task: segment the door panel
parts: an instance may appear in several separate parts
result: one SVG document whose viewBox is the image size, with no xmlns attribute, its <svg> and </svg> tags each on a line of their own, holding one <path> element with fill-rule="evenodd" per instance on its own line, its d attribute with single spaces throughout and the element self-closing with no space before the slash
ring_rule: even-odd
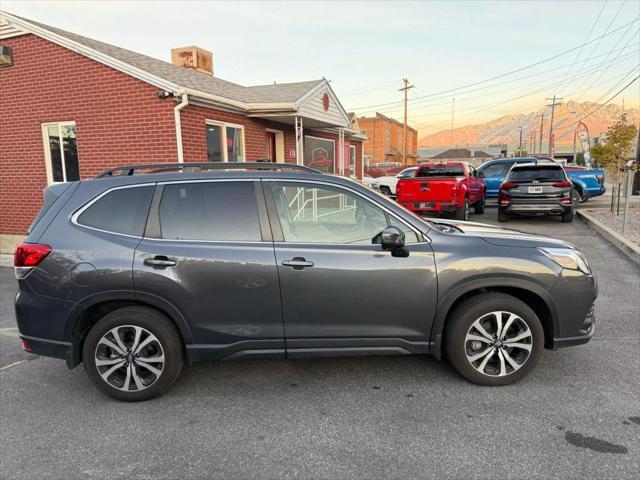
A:
<svg viewBox="0 0 640 480">
<path fill-rule="evenodd" d="M 277 243 L 275 247 L 283 299 L 283 312 L 287 342 L 293 339 L 313 339 L 351 337 L 356 343 L 358 338 L 384 337 L 388 338 L 427 339 L 430 323 L 435 313 L 436 297 L 436 281 L 433 254 L 428 244 L 415 244 L 410 246 L 410 257 L 397 259 L 377 245 L 350 246 L 326 245 L 311 246 Z M 282 265 L 286 261 L 298 257 L 314 264 L 310 267 L 298 268 Z M 314 342 L 304 342 L 310 345 Z"/>
<path fill-rule="evenodd" d="M 403 229 L 410 251 L 410 257 L 396 258 L 372 242 L 372 238 L 389 224 L 404 224 L 401 220 L 393 217 L 373 202 L 350 189 L 311 182 L 264 182 L 274 234 L 276 261 L 280 280 L 287 349 L 315 348 L 379 347 L 382 339 L 403 339 L 426 344 L 431 321 L 435 312 L 437 288 L 433 253 L 428 243 L 417 243 L 418 238 L 406 224 Z"/>
<path fill-rule="evenodd" d="M 134 284 L 137 292 L 147 292 L 161 297 L 173 304 L 187 318 L 195 343 L 221 345 L 245 340 L 284 339 L 277 272 L 274 262 L 273 245 L 269 242 L 254 244 L 230 243 L 203 243 L 144 239 L 137 248 L 134 261 Z M 174 266 L 157 266 L 145 264 L 145 260 L 160 257 L 176 262 Z"/>
<path fill-rule="evenodd" d="M 198 356 L 222 357 L 246 350 L 279 349 L 284 356 L 284 338 L 278 277 L 269 230 L 263 196 L 257 181 L 230 181 L 178 182 L 159 185 L 151 206 L 145 237 L 136 250 L 133 267 L 136 295 L 155 295 L 171 303 L 185 317 L 195 344 L 187 347 L 191 357 Z M 192 355 L 191 349 L 199 349 L 198 355 Z"/>
</svg>

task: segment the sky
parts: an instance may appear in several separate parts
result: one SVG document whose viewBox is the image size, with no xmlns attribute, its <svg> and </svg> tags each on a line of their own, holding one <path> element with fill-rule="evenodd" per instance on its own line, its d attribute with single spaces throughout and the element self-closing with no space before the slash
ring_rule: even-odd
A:
<svg viewBox="0 0 640 480">
<path fill-rule="evenodd" d="M 293 82 L 327 77 L 346 109 L 365 116 L 377 111 L 402 121 L 402 79 L 406 77 L 414 88 L 409 90 L 409 123 L 420 129 L 420 136 L 449 128 L 454 107 L 457 126 L 484 122 L 508 114 L 526 113 L 543 108 L 546 98 L 555 94 L 565 100 L 604 102 L 640 73 L 640 2 L 635 0 L 553 1 L 357 1 L 222 2 L 210 1 L 28 1 L 0 0 L 0 9 L 170 62 L 170 49 L 194 44 L 213 52 L 215 76 L 244 85 Z M 611 102 L 637 108 L 640 103 L 640 84 L 637 80 Z"/>
</svg>

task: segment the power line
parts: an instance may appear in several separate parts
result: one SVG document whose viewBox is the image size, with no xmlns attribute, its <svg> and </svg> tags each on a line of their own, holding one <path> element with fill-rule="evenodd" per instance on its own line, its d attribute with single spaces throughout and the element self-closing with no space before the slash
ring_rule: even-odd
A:
<svg viewBox="0 0 640 480">
<path fill-rule="evenodd" d="M 618 9 L 613 17 L 610 21 L 605 30 L 605 34 L 608 32 L 611 26 L 619 14 L 622 8 L 626 2 L 626 0 L 623 0 L 620 4 L 619 8 Z M 585 60 L 587 60 L 592 57 L 595 52 L 601 43 L 602 37 L 601 37 L 595 45 L 591 52 L 590 56 Z M 582 85 L 584 85 L 584 80 L 580 85 L 579 89 Z M 623 38 L 625 34 L 626 36 L 626 30 L 623 34 Z M 628 28 L 630 28 L 630 25 L 628 25 Z"/>
<path fill-rule="evenodd" d="M 551 86 L 557 87 L 585 76 L 599 70 L 607 70 L 612 66 L 619 63 L 622 63 L 630 58 L 637 58 L 637 54 L 640 50 L 636 49 L 635 51 L 630 52 L 618 61 L 616 57 L 613 62 L 606 66 L 597 67 L 584 71 L 578 75 L 575 75 L 572 79 L 555 83 Z M 541 80 L 540 79 L 524 84 L 518 85 L 512 88 L 499 90 L 501 94 L 514 90 L 516 90 L 531 86 L 544 84 L 548 86 L 548 82 L 561 77 L 563 75 L 558 75 L 556 76 L 548 77 Z M 435 103 L 426 103 L 412 104 L 415 109 L 418 110 L 441 105 L 448 105 L 451 101 L 447 99 L 446 101 Z M 384 109 L 380 112 L 385 114 L 390 115 L 396 112 L 400 112 L 402 108 L 396 108 L 392 109 Z M 489 94 L 483 94 L 475 96 L 464 98 L 465 101 L 473 100 L 479 98 L 486 98 Z M 435 114 L 448 115 L 448 109 L 447 111 L 438 112 Z M 464 111 L 465 109 L 460 110 Z"/>
<path fill-rule="evenodd" d="M 623 25 L 608 33 L 577 46 L 542 60 L 497 76 L 451 89 L 419 97 L 415 97 L 414 100 L 431 97 L 453 92 L 502 78 L 534 67 L 543 64 L 572 52 L 584 46 L 611 35 L 633 23 L 637 22 L 639 18 L 635 18 L 634 20 Z M 385 103 L 352 108 L 351 110 L 360 110 L 396 104 L 400 102 L 389 102 Z"/>
<path fill-rule="evenodd" d="M 596 108 L 586 115 L 582 117 L 577 121 L 571 124 L 564 126 L 558 128 L 558 130 L 569 128 L 574 125 L 576 125 L 596 112 L 608 104 L 616 97 L 639 79 L 640 75 L 637 75 L 628 83 L 622 88 L 613 95 L 605 102 L 601 104 Z"/>
<path fill-rule="evenodd" d="M 584 42 L 586 42 L 590 39 L 591 35 L 601 16 L 607 3 L 607 0 L 604 0 L 601 8 L 596 18 L 593 23 L 589 32 Z M 565 73 L 563 80 L 566 78 L 571 71 L 573 67 L 578 60 L 584 48 L 584 44 L 583 44 L 577 54 L 574 60 L 570 66 Z"/>
</svg>

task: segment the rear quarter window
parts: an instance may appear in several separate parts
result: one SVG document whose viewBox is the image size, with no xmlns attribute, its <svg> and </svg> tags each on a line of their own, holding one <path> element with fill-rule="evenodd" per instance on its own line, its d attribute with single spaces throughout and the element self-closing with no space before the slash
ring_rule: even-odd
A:
<svg viewBox="0 0 640 480">
<path fill-rule="evenodd" d="M 419 168 L 415 176 L 418 177 L 425 177 L 438 178 L 463 176 L 465 175 L 463 165 L 433 165 L 431 166 L 423 166 Z"/>
<path fill-rule="evenodd" d="M 120 188 L 112 190 L 100 197 L 91 204 L 77 217 L 76 222 L 81 225 L 110 232 L 135 236 L 142 236 L 144 231 L 148 212 L 153 192 L 155 186 L 147 186 Z"/>
</svg>

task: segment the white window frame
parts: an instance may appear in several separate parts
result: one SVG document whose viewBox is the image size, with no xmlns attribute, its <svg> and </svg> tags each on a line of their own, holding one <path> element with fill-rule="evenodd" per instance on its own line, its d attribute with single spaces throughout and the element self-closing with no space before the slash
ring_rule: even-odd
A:
<svg viewBox="0 0 640 480">
<path fill-rule="evenodd" d="M 355 145 L 350 144 L 349 147 L 349 165 L 350 167 L 349 172 L 349 176 L 352 178 L 357 178 L 356 167 L 357 169 L 357 149 Z M 352 148 L 353 150 L 353 170 L 351 167 L 351 158 Z"/>
<path fill-rule="evenodd" d="M 62 183 L 66 182 L 66 167 L 62 142 L 62 137 L 61 126 L 72 126 L 76 127 L 75 121 L 62 121 L 60 122 L 49 122 L 41 124 L 43 142 L 45 159 L 45 164 L 47 179 L 47 184 L 50 185 L 56 183 Z M 48 127 L 57 126 L 58 130 L 58 134 L 61 142 L 60 146 L 61 156 L 61 161 L 63 180 L 59 182 L 53 180 L 52 162 L 51 155 L 48 131 Z M 77 128 L 76 130 L 76 147 L 77 145 Z"/>
<path fill-rule="evenodd" d="M 336 171 L 337 154 L 336 147 L 336 141 L 332 139 L 321 137 L 311 135 L 303 134 L 303 138 L 310 138 L 331 142 L 333 143 L 333 154 L 334 152 L 333 167 L 334 171 L 333 174 L 337 174 Z M 304 148 L 303 150 L 302 158 L 303 166 L 305 161 L 304 156 Z"/>
<path fill-rule="evenodd" d="M 222 161 L 228 163 L 227 134 L 226 128 L 229 127 L 239 129 L 241 130 L 241 137 L 243 157 L 240 163 L 246 162 L 246 157 L 247 155 L 245 143 L 245 126 L 241 124 L 237 124 L 217 121 L 213 120 L 205 119 L 205 125 L 210 125 L 219 126 L 221 129 L 221 139 Z"/>
</svg>

